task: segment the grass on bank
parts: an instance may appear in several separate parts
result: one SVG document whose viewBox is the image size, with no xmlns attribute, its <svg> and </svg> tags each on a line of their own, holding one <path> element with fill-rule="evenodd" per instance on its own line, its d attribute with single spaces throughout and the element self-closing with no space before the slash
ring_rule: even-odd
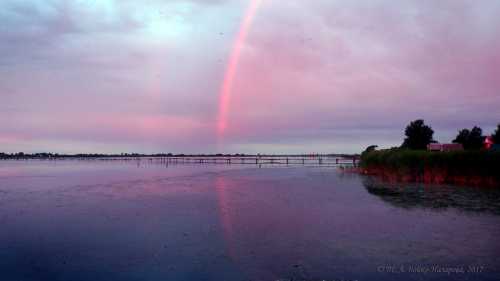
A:
<svg viewBox="0 0 500 281">
<path fill-rule="evenodd" d="M 433 178 L 440 177 L 442 182 L 450 182 L 453 177 L 454 179 L 461 178 L 466 180 L 469 178 L 479 178 L 486 179 L 490 182 L 500 183 L 500 152 L 496 151 L 463 151 L 441 152 L 435 152 L 420 150 L 398 149 L 379 150 L 366 152 L 361 155 L 361 167 L 365 172 L 373 174 L 384 174 L 391 173 L 396 176 L 407 176 L 415 178 L 429 177 Z"/>
</svg>

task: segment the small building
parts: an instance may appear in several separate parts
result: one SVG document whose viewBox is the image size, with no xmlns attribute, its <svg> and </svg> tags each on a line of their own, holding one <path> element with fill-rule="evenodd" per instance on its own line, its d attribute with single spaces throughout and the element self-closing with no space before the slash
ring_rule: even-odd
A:
<svg viewBox="0 0 500 281">
<path fill-rule="evenodd" d="M 432 143 L 427 146 L 427 150 L 430 151 L 444 152 L 455 151 L 459 151 L 464 150 L 463 145 L 458 143 L 444 144 L 436 143 Z"/>
<path fill-rule="evenodd" d="M 443 144 L 442 147 L 442 151 L 460 151 L 464 150 L 464 148 L 462 144 L 456 143 L 452 143 L 450 144 Z"/>
<path fill-rule="evenodd" d="M 427 150 L 430 151 L 441 151 L 442 149 L 442 145 L 438 143 L 431 143 L 427 145 Z"/>
</svg>

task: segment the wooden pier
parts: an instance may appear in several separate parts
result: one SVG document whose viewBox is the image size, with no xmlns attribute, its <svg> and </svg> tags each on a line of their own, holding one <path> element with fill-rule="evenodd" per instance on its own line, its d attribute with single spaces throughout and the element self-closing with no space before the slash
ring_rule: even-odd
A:
<svg viewBox="0 0 500 281">
<path fill-rule="evenodd" d="M 181 156 L 183 157 L 174 156 L 170 157 L 118 157 L 98 158 L 98 160 L 105 161 L 135 161 L 139 163 L 145 163 L 171 165 L 190 165 L 194 164 L 213 165 L 255 165 L 260 166 L 264 165 L 279 166 L 322 166 L 345 167 L 350 167 L 357 166 L 360 161 L 356 158 L 352 158 L 328 156 L 259 156 Z"/>
</svg>

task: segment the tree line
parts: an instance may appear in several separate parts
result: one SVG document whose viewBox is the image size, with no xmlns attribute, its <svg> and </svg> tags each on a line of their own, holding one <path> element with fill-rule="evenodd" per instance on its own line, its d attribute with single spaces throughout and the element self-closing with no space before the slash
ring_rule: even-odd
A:
<svg viewBox="0 0 500 281">
<path fill-rule="evenodd" d="M 405 138 L 401 147 L 402 148 L 417 150 L 425 150 L 429 144 L 437 142 L 433 139 L 434 131 L 431 126 L 425 124 L 424 120 L 420 119 L 411 122 L 405 129 Z M 487 136 L 483 135 L 483 131 L 479 126 L 475 126 L 471 129 L 464 128 L 460 130 L 455 138 L 452 142 L 454 143 L 461 144 L 467 150 L 478 150 L 484 147 L 483 146 Z M 494 144 L 500 144 L 500 122 L 491 136 L 491 138 Z"/>
<path fill-rule="evenodd" d="M 452 184 L 476 186 L 489 186 L 500 187 L 500 175 L 497 170 L 500 165 L 500 151 L 483 149 L 486 137 L 490 137 L 493 143 L 499 145 L 500 123 L 491 136 L 484 136 L 481 128 L 476 126 L 471 129 L 461 129 L 453 141 L 462 145 L 465 150 L 437 153 L 426 150 L 429 144 L 436 142 L 433 138 L 434 132 L 432 128 L 425 124 L 424 120 L 420 119 L 412 122 L 404 130 L 405 138 L 401 146 L 388 149 L 376 150 L 376 146 L 370 146 L 361 154 L 360 171 L 364 174 L 375 175 L 391 181 L 402 181 L 421 182 L 441 184 Z"/>
</svg>

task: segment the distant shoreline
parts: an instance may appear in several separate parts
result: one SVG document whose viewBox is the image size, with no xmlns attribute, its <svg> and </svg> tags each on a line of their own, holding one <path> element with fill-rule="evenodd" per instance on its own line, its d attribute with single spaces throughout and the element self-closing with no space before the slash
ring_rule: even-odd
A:
<svg viewBox="0 0 500 281">
<path fill-rule="evenodd" d="M 232 158 L 253 157 L 251 158 L 260 157 L 303 157 L 310 158 L 331 157 L 335 157 L 353 159 L 359 159 L 359 154 L 243 154 L 239 153 L 233 154 L 173 154 L 169 153 L 147 154 L 128 153 L 122 154 L 68 154 L 46 153 L 25 154 L 15 153 L 5 154 L 7 153 L 0 153 L 0 160 L 6 160 L 43 159 L 82 159 L 89 158 L 87 159 L 106 158 L 121 158 L 125 159 L 130 158 L 156 158 L 195 157 L 221 157 Z"/>
<path fill-rule="evenodd" d="M 145 162 L 163 165 L 206 164 L 216 164 L 229 165 L 233 164 L 250 165 L 257 165 L 260 167 L 263 165 L 303 166 L 340 167 L 356 167 L 359 162 L 359 156 L 355 155 L 338 154 L 318 155 L 320 154 L 308 155 L 257 155 L 235 154 L 185 155 L 186 154 L 172 155 L 167 154 L 143 155 L 139 154 L 127 155 L 107 155 L 103 154 L 83 155 L 10 155 L 0 160 L 9 161 L 48 161 L 52 162 L 61 161 L 103 161 L 108 162 L 112 161 L 131 162 L 137 162 L 138 165 Z"/>
</svg>

